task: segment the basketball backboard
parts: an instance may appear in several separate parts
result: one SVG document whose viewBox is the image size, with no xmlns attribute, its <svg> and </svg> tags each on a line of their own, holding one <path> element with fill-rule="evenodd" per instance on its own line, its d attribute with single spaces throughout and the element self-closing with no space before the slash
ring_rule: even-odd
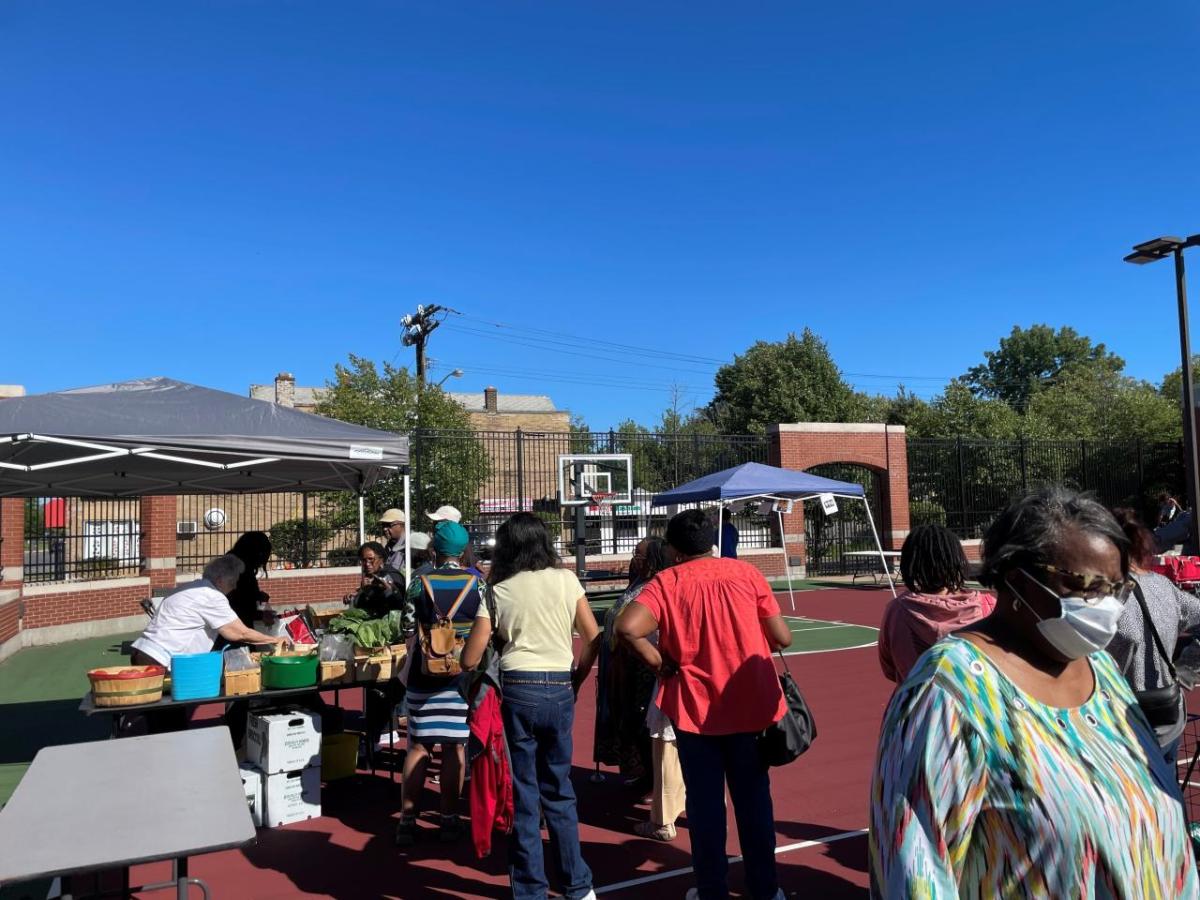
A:
<svg viewBox="0 0 1200 900">
<path fill-rule="evenodd" d="M 632 456 L 628 454 L 582 454 L 558 456 L 558 486 L 559 502 L 563 506 L 596 505 L 601 502 L 606 505 L 627 504 L 631 503 L 632 481 Z M 593 493 L 605 495 L 602 499 L 592 497 Z"/>
</svg>

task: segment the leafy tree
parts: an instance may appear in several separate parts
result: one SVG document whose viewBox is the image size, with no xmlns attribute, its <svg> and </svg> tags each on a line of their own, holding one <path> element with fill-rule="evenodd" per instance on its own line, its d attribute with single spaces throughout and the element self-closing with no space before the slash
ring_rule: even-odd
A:
<svg viewBox="0 0 1200 900">
<path fill-rule="evenodd" d="M 1077 439 L 1166 441 L 1179 440 L 1182 433 L 1181 419 L 1177 402 L 1169 400 L 1150 384 L 1100 368 L 1079 368 L 1062 373 L 1055 383 L 1032 397 L 1026 418 L 1026 433 L 1032 437 L 1056 439 Z"/>
<path fill-rule="evenodd" d="M 913 437 L 1011 439 L 1019 436 L 1022 428 L 1022 418 L 1011 406 L 997 399 L 986 399 L 976 396 L 962 380 L 956 380 L 948 384 L 944 391 L 929 404 L 928 410 L 915 417 Z"/>
<path fill-rule="evenodd" d="M 1159 392 L 1165 398 L 1175 404 L 1180 404 L 1182 396 L 1182 367 L 1177 367 L 1164 376 Z M 1192 357 L 1193 376 L 1200 379 L 1200 354 Z"/>
<path fill-rule="evenodd" d="M 706 418 L 725 433 L 760 434 L 772 424 L 803 421 L 851 421 L 862 405 L 859 397 L 842 377 L 824 342 L 807 327 L 798 339 L 793 333 L 781 342 L 758 342 L 717 371 L 715 378 L 716 393 L 706 412 Z"/>
<path fill-rule="evenodd" d="M 1112 373 L 1121 373 L 1125 361 L 1107 350 L 1104 344 L 1093 344 L 1090 338 L 1079 334 L 1072 328 L 1064 326 L 1056 331 L 1048 325 L 1038 324 L 1026 329 L 1015 326 L 1009 336 L 1001 339 L 998 350 L 985 352 L 986 363 L 970 368 L 962 380 L 979 397 L 1001 400 L 1016 410 L 1024 412 L 1033 396 L 1053 383 L 1063 372 L 1078 368 L 1090 368 Z"/>
<path fill-rule="evenodd" d="M 414 465 L 414 507 L 419 510 L 447 503 L 458 507 L 467 521 L 478 515 L 478 490 L 489 476 L 490 462 L 485 446 L 470 433 L 472 427 L 468 412 L 438 387 L 428 386 L 419 392 L 416 379 L 406 368 L 384 363 L 381 371 L 372 360 L 350 354 L 347 365 L 338 364 L 317 407 L 318 414 L 382 430 L 414 436 L 414 455 L 420 453 L 419 465 Z M 391 507 L 403 508 L 403 480 L 397 477 L 380 482 L 367 493 L 367 503 L 371 516 Z M 325 498 L 337 507 L 333 518 L 336 524 L 357 520 L 357 503 L 342 493 Z M 419 428 L 463 432 L 443 440 L 435 434 L 416 435 Z"/>
</svg>

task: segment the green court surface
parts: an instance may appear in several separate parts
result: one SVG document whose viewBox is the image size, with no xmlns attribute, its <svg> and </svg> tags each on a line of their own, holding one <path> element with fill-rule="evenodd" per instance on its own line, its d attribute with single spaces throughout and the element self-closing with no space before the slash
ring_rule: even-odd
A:
<svg viewBox="0 0 1200 900">
<path fill-rule="evenodd" d="M 3 736 L 0 740 L 0 804 L 6 802 L 36 752 L 44 746 L 100 739 L 108 737 L 109 717 L 87 718 L 78 712 L 79 701 L 90 688 L 85 672 L 94 667 L 127 664 L 127 658 L 120 654 L 121 642 L 134 638 L 135 634 L 86 639 L 52 646 L 28 648 L 20 651 L 0 664 L 0 719 L 3 723 Z"/>
<path fill-rule="evenodd" d="M 878 638 L 878 630 L 867 626 L 803 617 L 785 616 L 793 636 L 793 642 L 790 648 L 785 651 L 786 655 L 832 651 L 872 645 L 876 643 Z"/>
</svg>

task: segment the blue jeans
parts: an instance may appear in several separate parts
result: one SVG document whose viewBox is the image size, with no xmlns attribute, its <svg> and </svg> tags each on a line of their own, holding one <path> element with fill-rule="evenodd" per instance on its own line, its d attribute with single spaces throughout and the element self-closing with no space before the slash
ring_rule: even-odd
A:
<svg viewBox="0 0 1200 900">
<path fill-rule="evenodd" d="M 752 900 L 772 900 L 778 892 L 774 853 L 776 842 L 768 769 L 761 761 L 757 749 L 756 734 L 748 733 L 714 736 L 677 731 L 677 748 L 686 789 L 686 806 L 693 864 L 700 900 L 723 900 L 728 897 L 728 873 L 726 813 L 724 794 L 727 782 L 733 806 L 744 863 L 746 883 Z"/>
<path fill-rule="evenodd" d="M 514 900 L 545 900 L 548 895 L 540 828 L 540 814 L 544 814 L 549 834 L 551 853 L 559 871 L 566 900 L 579 900 L 592 889 L 592 873 L 581 857 L 575 794 L 570 780 L 574 702 L 570 672 L 507 672 L 502 675 L 502 714 L 511 763 L 514 793 L 514 832 L 509 844 L 509 873 Z"/>
</svg>

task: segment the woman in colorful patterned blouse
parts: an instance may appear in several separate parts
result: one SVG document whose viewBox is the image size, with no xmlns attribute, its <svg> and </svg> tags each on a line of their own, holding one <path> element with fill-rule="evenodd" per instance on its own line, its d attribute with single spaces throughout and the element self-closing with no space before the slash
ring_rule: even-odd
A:
<svg viewBox="0 0 1200 900">
<path fill-rule="evenodd" d="M 871 891 L 874 897 L 899 898 L 1192 898 L 1200 895 L 1177 784 L 1135 699 L 1105 648 L 1130 594 L 1127 538 L 1109 513 L 1094 500 L 1060 488 L 1048 488 L 1020 500 L 1001 515 L 985 536 L 982 581 L 996 590 L 998 601 L 994 615 L 940 641 L 924 654 L 893 697 L 885 715 L 873 786 L 870 837 Z"/>
</svg>

